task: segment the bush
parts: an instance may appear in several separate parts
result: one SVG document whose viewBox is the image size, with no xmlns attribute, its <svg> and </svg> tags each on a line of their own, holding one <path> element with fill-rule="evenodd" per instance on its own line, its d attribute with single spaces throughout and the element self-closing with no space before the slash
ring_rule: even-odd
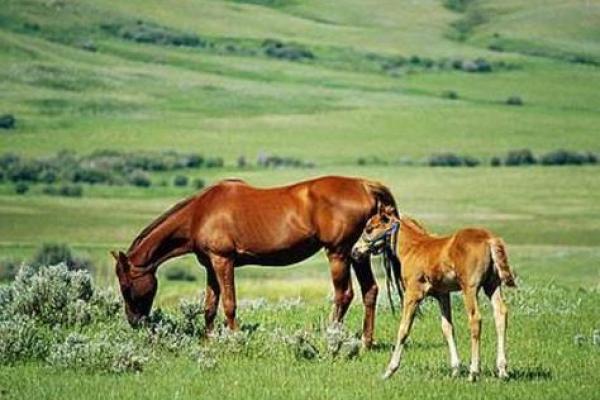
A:
<svg viewBox="0 0 600 400">
<path fill-rule="evenodd" d="M 32 267 L 40 267 L 46 265 L 56 265 L 62 263 L 64 263 L 69 270 L 91 270 L 93 266 L 92 262 L 86 258 L 82 258 L 74 254 L 74 253 L 69 246 L 65 244 L 45 243 L 38 250 L 34 256 L 32 262 Z"/>
<path fill-rule="evenodd" d="M 205 187 L 205 181 L 201 178 L 195 178 L 193 182 L 194 187 L 197 189 L 201 189 Z"/>
<path fill-rule="evenodd" d="M 272 39 L 266 39 L 262 45 L 263 50 L 266 55 L 270 57 L 289 60 L 290 61 L 296 61 L 315 58 L 312 52 L 299 45 L 288 43 L 284 43 L 278 40 Z"/>
<path fill-rule="evenodd" d="M 196 277 L 188 268 L 179 265 L 175 265 L 168 268 L 165 273 L 165 279 L 172 281 L 196 281 Z"/>
<path fill-rule="evenodd" d="M 522 106 L 524 103 L 520 96 L 510 96 L 506 101 L 505 103 L 508 105 L 515 106 Z"/>
<path fill-rule="evenodd" d="M 481 163 L 478 159 L 468 156 L 463 156 L 457 155 L 453 153 L 438 153 L 430 156 L 427 162 L 429 166 L 444 166 L 451 167 L 466 166 L 471 167 L 479 165 Z"/>
<path fill-rule="evenodd" d="M 0 116 L 0 129 L 13 129 L 15 126 L 16 120 L 14 116 L 10 114 L 5 114 Z"/>
<path fill-rule="evenodd" d="M 59 187 L 52 185 L 50 185 L 43 188 L 42 192 L 47 195 L 54 196 L 77 197 L 81 197 L 83 194 L 83 188 L 78 185 L 63 185 Z"/>
<path fill-rule="evenodd" d="M 18 182 L 15 186 L 15 193 L 20 195 L 24 194 L 29 190 L 29 186 L 26 183 L 22 182 Z"/>
<path fill-rule="evenodd" d="M 176 175 L 174 179 L 174 185 L 179 187 L 183 187 L 188 185 L 189 180 L 187 176 L 183 175 Z"/>
<path fill-rule="evenodd" d="M 220 168 L 224 166 L 224 162 L 223 158 L 219 157 L 215 157 L 211 158 L 208 158 L 205 163 L 205 166 L 208 168 Z"/>
<path fill-rule="evenodd" d="M 491 166 L 495 167 L 503 165 L 502 164 L 502 162 L 500 158 L 496 156 L 492 157 L 490 162 Z"/>
<path fill-rule="evenodd" d="M 452 90 L 448 90 L 443 92 L 442 95 L 443 98 L 454 100 L 458 99 L 459 97 L 457 92 Z"/>
<path fill-rule="evenodd" d="M 127 177 L 128 182 L 133 185 L 135 186 L 142 187 L 147 187 L 151 186 L 151 181 L 149 175 L 143 171 L 139 170 L 133 170 Z"/>
<path fill-rule="evenodd" d="M 544 154 L 540 159 L 540 163 L 544 165 L 574 165 L 593 164 L 597 163 L 598 159 L 597 155 L 590 153 L 582 153 L 566 150 L 561 149 Z"/>
<path fill-rule="evenodd" d="M 503 163 L 508 166 L 531 165 L 536 164 L 537 160 L 533 154 L 530 149 L 522 149 L 516 150 L 509 151 Z"/>
<path fill-rule="evenodd" d="M 9 281 L 13 279 L 16 275 L 19 269 L 23 262 L 11 258 L 0 260 L 0 281 Z"/>
</svg>

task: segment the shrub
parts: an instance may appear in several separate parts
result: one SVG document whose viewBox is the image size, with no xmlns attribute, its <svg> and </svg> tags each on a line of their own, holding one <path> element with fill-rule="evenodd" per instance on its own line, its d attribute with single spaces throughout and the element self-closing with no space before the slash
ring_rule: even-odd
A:
<svg viewBox="0 0 600 400">
<path fill-rule="evenodd" d="M 290 61 L 296 61 L 315 58 L 312 52 L 297 44 L 286 43 L 273 39 L 266 39 L 262 45 L 263 50 L 266 55 L 270 57 L 289 60 Z"/>
<path fill-rule="evenodd" d="M 205 187 L 205 181 L 201 178 L 195 178 L 193 182 L 194 187 L 197 189 L 201 189 Z"/>
<path fill-rule="evenodd" d="M 237 163 L 236 163 L 238 168 L 242 169 L 246 167 L 247 166 L 247 162 L 245 156 L 239 156 L 237 159 Z"/>
<path fill-rule="evenodd" d="M 500 158 L 496 156 L 492 157 L 490 162 L 491 166 L 495 167 L 500 166 L 501 166 L 502 162 Z"/>
<path fill-rule="evenodd" d="M 13 279 L 16 275 L 20 267 L 23 262 L 12 258 L 0 260 L 0 281 L 9 281 Z"/>
<path fill-rule="evenodd" d="M 443 92 L 442 95 L 443 98 L 454 100 L 459 98 L 457 91 L 449 90 Z"/>
<path fill-rule="evenodd" d="M 49 243 L 45 243 L 37 251 L 32 261 L 32 266 L 39 267 L 46 265 L 56 265 L 62 263 L 64 263 L 69 270 L 91 270 L 93 266 L 90 260 L 76 256 L 68 245 L 64 244 Z"/>
<path fill-rule="evenodd" d="M 15 186 L 15 193 L 20 195 L 24 194 L 29 190 L 29 186 L 26 183 L 22 182 L 18 182 Z"/>
<path fill-rule="evenodd" d="M 208 168 L 219 168 L 224 166 L 224 160 L 220 157 L 214 157 L 212 158 L 208 158 L 205 163 L 205 166 Z"/>
<path fill-rule="evenodd" d="M 189 180 L 187 176 L 183 175 L 176 175 L 174 179 L 174 185 L 179 187 L 183 187 L 188 185 Z"/>
<path fill-rule="evenodd" d="M 561 149 L 544 154 L 540 159 L 540 163 L 544 165 L 572 165 L 593 164 L 597 163 L 597 156 L 592 153 L 582 153 Z"/>
<path fill-rule="evenodd" d="M 506 101 L 505 103 L 508 105 L 515 106 L 522 106 L 524 103 L 521 97 L 517 96 L 510 96 Z"/>
<path fill-rule="evenodd" d="M 131 340 L 127 340 L 108 334 L 101 334 L 97 337 L 90 338 L 78 333 L 70 333 L 63 342 L 53 346 L 47 359 L 48 364 L 56 367 L 90 371 L 101 370 L 118 373 L 129 371 L 141 371 L 148 358 L 145 351 Z"/>
<path fill-rule="evenodd" d="M 79 185 L 64 185 L 59 188 L 59 193 L 61 196 L 70 197 L 81 197 L 83 194 L 83 188 Z"/>
<path fill-rule="evenodd" d="M 478 159 L 468 156 L 463 156 L 457 155 L 453 153 L 438 153 L 430 156 L 427 162 L 429 166 L 447 166 L 451 167 L 466 166 L 470 167 L 479 165 L 480 161 Z"/>
<path fill-rule="evenodd" d="M 537 160 L 533 154 L 530 149 L 522 149 L 516 150 L 509 151 L 503 163 L 508 166 L 531 165 L 536 164 Z"/>
<path fill-rule="evenodd" d="M 0 116 L 0 129 L 13 129 L 15 126 L 16 121 L 15 117 L 11 114 L 5 114 Z"/>
<path fill-rule="evenodd" d="M 102 169 L 95 167 L 78 167 L 73 173 L 72 178 L 73 182 L 81 182 L 93 184 L 111 182 L 112 179 L 112 175 L 110 171 Z"/>
<path fill-rule="evenodd" d="M 151 186 L 151 182 L 150 178 L 148 174 L 141 170 L 135 170 L 128 174 L 127 178 L 129 183 L 135 186 L 142 187 L 147 187 Z"/>
<path fill-rule="evenodd" d="M 178 265 L 174 265 L 166 269 L 165 276 L 166 279 L 172 281 L 196 281 L 196 277 L 189 269 L 184 266 Z"/>
</svg>

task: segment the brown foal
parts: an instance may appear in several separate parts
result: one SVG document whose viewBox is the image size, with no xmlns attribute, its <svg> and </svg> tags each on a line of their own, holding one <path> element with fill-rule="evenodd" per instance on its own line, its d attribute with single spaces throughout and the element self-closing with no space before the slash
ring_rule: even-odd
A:
<svg viewBox="0 0 600 400">
<path fill-rule="evenodd" d="M 116 269 L 129 322 L 134 325 L 144 316 L 149 314 L 157 288 L 156 268 L 167 259 L 194 252 L 198 260 L 206 269 L 205 320 L 207 333 L 212 331 L 220 297 L 222 301 L 227 325 L 230 329 L 236 329 L 236 299 L 233 268 L 249 264 L 281 266 L 298 262 L 325 248 L 330 265 L 334 291 L 333 321 L 341 322 L 353 298 L 350 266 L 352 265 L 361 289 L 365 311 L 363 323 L 363 344 L 368 347 L 372 344 L 376 301 L 378 289 L 368 260 L 351 261 L 350 254 L 353 245 L 360 235 L 368 219 L 384 204 L 395 211 L 395 202 L 389 190 L 381 184 L 363 179 L 330 176 L 310 180 L 283 187 L 264 189 L 253 187 L 240 180 L 225 180 L 177 204 L 143 230 L 133 242 L 127 252 L 112 252 L 116 260 Z"/>
<path fill-rule="evenodd" d="M 432 296 L 438 300 L 442 316 L 442 331 L 449 347 L 451 368 L 454 376 L 458 375 L 460 363 L 455 341 L 451 314 L 450 291 L 462 291 L 471 331 L 471 361 L 469 379 L 474 382 L 480 374 L 480 342 L 481 320 L 477 299 L 477 295 L 481 287 L 491 300 L 497 333 L 497 364 L 498 376 L 503 379 L 508 378 L 505 348 L 507 308 L 502 298 L 501 282 L 510 287 L 515 287 L 514 277 L 509 266 L 505 246 L 502 239 L 483 229 L 462 229 L 449 236 L 442 237 L 430 234 L 415 220 L 403 215 L 398 216 L 396 210 L 384 207 L 379 213 L 370 218 L 361 237 L 351 252 L 354 259 L 363 259 L 366 254 L 382 252 L 387 245 L 401 264 L 400 278 L 404 291 L 402 320 L 399 327 L 396 345 L 383 379 L 389 378 L 399 367 L 405 343 L 407 339 L 419 304 L 425 296 Z"/>
</svg>

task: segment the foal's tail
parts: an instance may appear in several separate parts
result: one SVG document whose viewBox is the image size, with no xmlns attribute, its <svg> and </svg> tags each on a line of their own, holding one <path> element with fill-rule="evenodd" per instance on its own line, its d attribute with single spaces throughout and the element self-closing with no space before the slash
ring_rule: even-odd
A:
<svg viewBox="0 0 600 400">
<path fill-rule="evenodd" d="M 515 277 L 508 263 L 508 259 L 505 245 L 502 239 L 494 237 L 489 240 L 490 247 L 492 260 L 494 264 L 495 269 L 501 280 L 506 286 L 511 287 L 516 287 Z"/>
</svg>

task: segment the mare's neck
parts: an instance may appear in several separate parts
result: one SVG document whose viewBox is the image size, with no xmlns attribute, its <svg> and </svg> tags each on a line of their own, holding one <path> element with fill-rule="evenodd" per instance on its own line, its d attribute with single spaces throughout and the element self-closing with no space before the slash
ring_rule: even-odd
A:
<svg viewBox="0 0 600 400">
<path fill-rule="evenodd" d="M 193 251 L 190 228 L 191 222 L 191 218 L 186 214 L 190 213 L 184 209 L 166 218 L 158 224 L 153 223 L 147 228 L 142 233 L 134 242 L 128 252 L 128 257 L 130 262 L 135 268 L 143 270 L 154 270 L 161 264 L 171 258 L 179 256 Z"/>
</svg>

